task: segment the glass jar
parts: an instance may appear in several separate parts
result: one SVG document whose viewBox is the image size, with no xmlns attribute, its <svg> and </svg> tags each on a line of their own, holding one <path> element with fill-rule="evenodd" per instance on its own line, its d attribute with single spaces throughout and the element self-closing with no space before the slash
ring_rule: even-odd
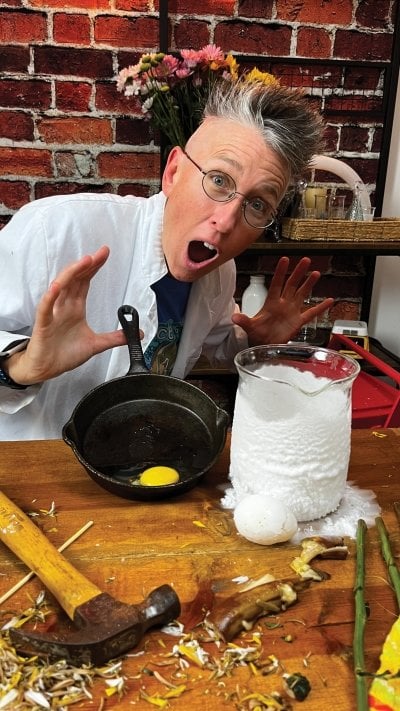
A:
<svg viewBox="0 0 400 711">
<path fill-rule="evenodd" d="M 247 494 L 265 494 L 283 501 L 300 522 L 323 517 L 337 508 L 345 490 L 350 452 L 351 426 L 351 388 L 361 366 L 356 360 L 332 350 L 305 345 L 289 344 L 272 346 L 259 346 L 242 351 L 234 358 L 239 377 L 232 426 L 230 476 L 233 488 L 233 498 L 236 504 Z"/>
</svg>

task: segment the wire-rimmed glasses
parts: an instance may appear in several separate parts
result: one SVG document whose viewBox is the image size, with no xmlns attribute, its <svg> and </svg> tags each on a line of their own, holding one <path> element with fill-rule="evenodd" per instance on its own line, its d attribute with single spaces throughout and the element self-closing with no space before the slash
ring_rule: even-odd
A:
<svg viewBox="0 0 400 711">
<path fill-rule="evenodd" d="M 236 183 L 230 175 L 220 170 L 213 170 L 205 171 L 190 157 L 186 151 L 182 152 L 202 174 L 202 186 L 205 193 L 209 198 L 217 202 L 228 202 L 232 200 L 237 196 L 243 197 L 242 204 L 243 216 L 247 223 L 252 227 L 258 229 L 265 229 L 273 223 L 275 218 L 275 213 L 269 204 L 259 197 L 247 198 L 236 190 Z"/>
</svg>

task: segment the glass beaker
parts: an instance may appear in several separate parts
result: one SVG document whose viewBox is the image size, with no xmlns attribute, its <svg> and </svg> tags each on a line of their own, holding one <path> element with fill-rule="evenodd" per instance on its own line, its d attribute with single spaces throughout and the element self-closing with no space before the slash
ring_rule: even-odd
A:
<svg viewBox="0 0 400 711">
<path fill-rule="evenodd" d="M 271 346 L 257 346 L 237 353 L 235 363 L 239 376 L 232 427 L 230 470 L 229 474 L 236 504 L 247 494 L 263 494 L 282 500 L 300 521 L 307 521 L 323 517 L 337 508 L 345 490 L 350 452 L 351 424 L 351 386 L 361 367 L 357 361 L 336 351 L 307 345 L 288 344 Z"/>
<path fill-rule="evenodd" d="M 330 197 L 328 205 L 328 216 L 330 220 L 341 220 L 345 219 L 345 196 L 335 194 Z"/>
</svg>

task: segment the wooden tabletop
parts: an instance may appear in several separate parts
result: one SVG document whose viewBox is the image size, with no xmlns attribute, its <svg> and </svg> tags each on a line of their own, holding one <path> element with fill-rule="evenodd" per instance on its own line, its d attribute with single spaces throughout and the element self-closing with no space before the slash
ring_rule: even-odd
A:
<svg viewBox="0 0 400 711">
<path fill-rule="evenodd" d="M 263 547 L 246 541 L 238 535 L 232 522 L 232 513 L 221 509 L 222 484 L 227 483 L 229 440 L 218 462 L 195 489 L 174 499 L 153 503 L 129 501 L 106 492 L 89 478 L 67 445 L 63 441 L 0 442 L 0 475 L 2 491 L 25 512 L 42 512 L 35 520 L 55 546 L 59 546 L 91 518 L 95 524 L 64 552 L 64 556 L 100 589 L 127 603 L 138 603 L 154 588 L 164 583 L 172 584 L 181 601 L 186 632 L 202 617 L 201 608 L 210 598 L 211 583 L 218 592 L 214 600 L 235 592 L 237 575 L 257 578 L 268 572 L 279 578 L 294 576 L 289 564 L 300 551 L 300 546 L 282 545 Z M 317 565 L 331 575 L 329 580 L 311 585 L 287 611 L 271 618 L 262 618 L 251 632 L 242 634 L 234 643 L 243 646 L 255 645 L 254 631 L 261 632 L 263 659 L 273 654 L 280 664 L 277 672 L 264 675 L 248 664 L 235 668 L 231 675 L 212 679 L 210 670 L 190 664 L 183 681 L 176 679 L 177 659 L 166 656 L 178 640 L 156 630 L 150 632 L 133 652 L 144 651 L 143 655 L 128 657 L 123 663 L 126 690 L 122 699 L 116 695 L 106 699 L 104 709 L 154 709 L 140 694 L 141 690 L 160 699 L 168 688 L 151 673 L 156 670 L 175 684 L 184 682 L 187 690 L 178 698 L 170 700 L 168 708 L 188 711 L 248 708 L 239 701 L 253 692 L 282 692 L 282 671 L 305 674 L 313 689 L 301 706 L 303 711 L 319 711 L 327 707 L 339 711 L 355 711 L 355 693 L 352 654 L 354 616 L 355 544 L 348 539 L 350 556 L 345 561 L 327 560 Z M 382 515 L 392 538 L 395 554 L 400 555 L 400 531 L 392 504 L 400 499 L 400 430 L 382 430 L 377 434 L 370 430 L 355 430 L 352 435 L 352 449 L 349 478 L 360 486 L 374 491 L 382 508 Z M 367 670 L 377 670 L 380 649 L 397 614 L 395 598 L 387 580 L 387 573 L 375 528 L 368 530 L 367 583 L 366 596 L 371 610 L 365 638 Z M 0 543 L 0 597 L 28 571 L 4 545 Z M 35 577 L 4 604 L 0 613 L 7 618 L 10 611 L 20 613 L 44 587 Z M 87 700 L 72 707 L 79 709 L 99 709 L 104 695 L 104 682 L 94 685 L 94 701 Z M 203 646 L 216 658 L 224 653 L 224 644 L 219 650 L 211 642 Z M 193 604 L 200 589 L 206 592 Z M 53 501 L 56 515 L 46 514 L 52 507 Z"/>
</svg>

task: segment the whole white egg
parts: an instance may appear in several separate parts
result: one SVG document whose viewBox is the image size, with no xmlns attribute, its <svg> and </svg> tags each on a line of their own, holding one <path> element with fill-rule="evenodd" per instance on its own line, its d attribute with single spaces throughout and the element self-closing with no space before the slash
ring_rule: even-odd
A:
<svg viewBox="0 0 400 711">
<path fill-rule="evenodd" d="M 296 533 L 298 525 L 295 517 L 282 501 L 260 494 L 248 494 L 237 505 L 234 512 L 234 522 L 239 533 L 248 540 L 257 544 L 266 545 L 287 541 Z"/>
</svg>

